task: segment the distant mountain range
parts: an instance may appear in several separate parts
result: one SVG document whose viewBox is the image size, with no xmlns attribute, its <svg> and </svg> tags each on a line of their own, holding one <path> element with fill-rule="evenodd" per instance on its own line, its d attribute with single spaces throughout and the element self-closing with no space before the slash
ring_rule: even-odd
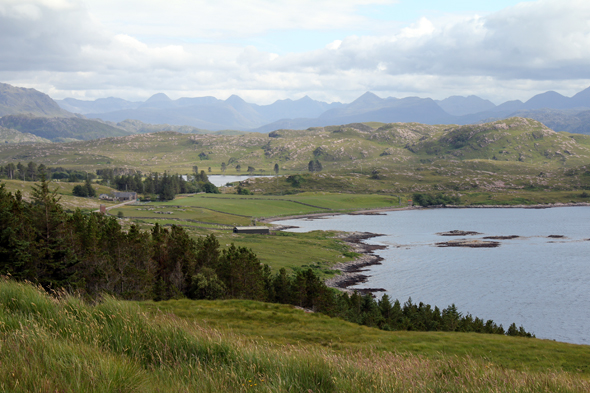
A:
<svg viewBox="0 0 590 393">
<path fill-rule="evenodd" d="M 159 93 L 142 102 L 134 102 L 114 97 L 87 101 L 70 98 L 55 101 L 45 94 L 33 89 L 20 88 L 0 83 L 0 126 L 55 141 L 75 139 L 82 140 L 160 131 L 174 131 L 186 133 L 218 133 L 229 134 L 241 131 L 252 131 L 266 133 L 279 129 L 306 129 L 311 127 L 369 122 L 395 123 L 400 122 L 414 122 L 426 124 L 472 124 L 504 119 L 514 116 L 527 117 L 540 121 L 554 130 L 590 134 L 590 87 L 571 97 L 567 97 L 552 91 L 537 95 L 525 102 L 515 100 L 496 105 L 490 101 L 473 95 L 466 97 L 454 96 L 441 100 L 415 97 L 397 98 L 381 98 L 369 91 L 349 104 L 319 102 L 306 96 L 297 100 L 280 100 L 268 105 L 251 104 L 234 94 L 224 101 L 211 96 L 190 98 L 171 99 L 163 93 Z"/>
<path fill-rule="evenodd" d="M 381 98 L 369 91 L 349 104 L 318 102 L 306 96 L 298 100 L 281 100 L 269 105 L 258 105 L 249 103 L 234 95 L 225 100 L 220 100 L 214 97 L 182 98 L 173 101 L 163 93 L 158 93 L 144 102 L 133 102 L 115 98 L 100 99 L 93 101 L 85 101 L 68 98 L 57 102 L 63 109 L 82 114 L 89 118 L 96 118 L 116 123 L 129 119 L 134 119 L 153 124 L 185 125 L 210 130 L 232 129 L 267 133 L 279 129 L 305 129 L 309 127 L 374 121 L 387 123 L 398 122 L 417 122 L 427 124 L 470 124 L 524 115 L 542 121 L 558 131 L 565 130 L 573 132 L 590 133 L 590 126 L 586 127 L 578 114 L 590 109 L 590 87 L 571 97 L 567 97 L 552 91 L 537 95 L 525 102 L 518 100 L 509 101 L 498 105 L 474 95 L 466 97 L 454 96 L 441 100 L 414 97 L 398 98 Z"/>
</svg>

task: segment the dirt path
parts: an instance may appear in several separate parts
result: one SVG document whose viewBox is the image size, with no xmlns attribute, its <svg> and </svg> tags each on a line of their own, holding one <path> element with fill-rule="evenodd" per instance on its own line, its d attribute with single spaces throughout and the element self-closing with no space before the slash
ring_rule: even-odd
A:
<svg viewBox="0 0 590 393">
<path fill-rule="evenodd" d="M 115 208 L 121 207 L 125 205 L 137 202 L 136 200 L 131 200 L 119 204 L 106 207 L 106 209 L 107 211 Z M 100 209 L 96 209 L 98 210 L 94 210 L 93 212 L 100 212 Z"/>
</svg>

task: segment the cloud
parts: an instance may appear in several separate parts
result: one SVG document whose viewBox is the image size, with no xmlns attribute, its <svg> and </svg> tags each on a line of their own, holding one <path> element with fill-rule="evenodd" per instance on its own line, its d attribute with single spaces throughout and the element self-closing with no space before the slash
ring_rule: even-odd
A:
<svg viewBox="0 0 590 393">
<path fill-rule="evenodd" d="M 222 40 L 257 36 L 278 30 L 302 29 L 313 30 L 349 29 L 353 26 L 367 28 L 376 22 L 358 14 L 358 8 L 365 5 L 380 5 L 395 4 L 399 0 L 250 0 L 246 1 L 234 0 L 218 0 L 213 2 L 206 0 L 177 0 L 164 3 L 160 0 L 88 0 L 89 9 L 103 20 L 108 21 L 107 25 L 114 31 L 126 31 L 130 34 L 148 37 L 197 37 L 201 40 Z M 112 14 L 114 9 L 126 18 L 113 18 Z"/>
<path fill-rule="evenodd" d="M 498 101 L 515 98 L 525 99 L 544 90 L 557 89 L 565 94 L 580 91 L 590 78 L 590 2 L 575 0 L 566 1 L 546 0 L 522 3 L 488 15 L 458 15 L 437 19 L 424 17 L 407 26 L 372 20 L 355 12 L 362 4 L 395 3 L 387 0 L 327 1 L 297 0 L 275 1 L 172 1 L 164 3 L 154 0 L 93 0 L 86 2 L 70 0 L 0 0 L 0 78 L 5 82 L 18 81 L 27 87 L 37 87 L 59 98 L 66 96 L 93 97 L 116 95 L 128 98 L 143 98 L 162 90 L 173 97 L 210 94 L 222 97 L 235 93 L 258 102 L 283 98 L 298 98 L 308 93 L 318 99 L 348 101 L 369 90 L 395 96 L 418 95 L 440 98 L 455 94 L 475 94 Z M 243 37 L 270 34 L 277 30 L 308 31 L 332 30 L 344 32 L 347 27 L 357 34 L 343 33 L 342 38 L 318 45 L 320 49 L 281 55 L 261 50 L 255 44 L 243 45 Z M 362 29 L 379 33 L 359 34 Z"/>
<path fill-rule="evenodd" d="M 414 25 L 388 36 L 374 37 L 346 37 L 337 48 L 328 48 L 307 53 L 291 54 L 269 64 L 269 68 L 285 70 L 297 68 L 306 72 L 331 73 L 337 70 L 354 70 L 366 72 L 378 69 L 390 75 L 414 74 L 448 76 L 456 75 L 487 76 L 503 79 L 517 78 L 538 80 L 555 79 L 590 78 L 590 3 L 573 1 L 565 5 L 561 2 L 545 1 L 534 3 L 525 3 L 485 17 L 475 16 L 464 18 L 451 24 L 440 25 L 423 18 Z"/>
</svg>

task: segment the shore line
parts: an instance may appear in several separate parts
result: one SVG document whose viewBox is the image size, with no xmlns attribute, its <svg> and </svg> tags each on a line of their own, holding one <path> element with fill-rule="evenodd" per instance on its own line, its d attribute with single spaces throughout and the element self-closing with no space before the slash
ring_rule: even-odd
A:
<svg viewBox="0 0 590 393">
<path fill-rule="evenodd" d="M 354 252 L 361 254 L 361 256 L 351 262 L 338 263 L 330 268 L 338 270 L 342 273 L 326 280 L 325 284 L 329 287 L 335 288 L 347 293 L 351 294 L 355 291 L 363 295 L 368 293 L 383 292 L 387 291 L 383 288 L 366 288 L 350 289 L 349 287 L 362 283 L 367 282 L 370 276 L 362 274 L 368 270 L 363 268 L 375 265 L 380 265 L 384 259 L 380 256 L 374 255 L 373 250 L 386 249 L 386 246 L 378 245 L 371 245 L 363 242 L 364 240 L 383 235 L 367 232 L 346 232 L 340 239 L 346 243 L 351 249 Z"/>
</svg>

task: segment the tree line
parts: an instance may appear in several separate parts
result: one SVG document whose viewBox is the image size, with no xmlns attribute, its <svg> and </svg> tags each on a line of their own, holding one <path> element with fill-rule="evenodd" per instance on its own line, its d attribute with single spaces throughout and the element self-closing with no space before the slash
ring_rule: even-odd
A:
<svg viewBox="0 0 590 393">
<path fill-rule="evenodd" d="M 93 180 L 97 176 L 95 174 L 61 167 L 48 167 L 43 164 L 37 164 L 31 160 L 27 165 L 20 162 L 16 164 L 10 163 L 0 167 L 0 178 L 28 181 L 38 181 L 43 176 L 48 179 L 63 180 L 71 182 L 80 182 L 88 179 Z"/>
<path fill-rule="evenodd" d="M 174 199 L 177 194 L 186 193 L 196 193 L 200 192 L 213 193 L 220 193 L 219 189 L 209 181 L 208 177 L 204 171 L 191 176 L 185 174 L 186 178 L 182 176 L 184 175 L 153 172 L 143 176 L 141 173 L 117 175 L 112 175 L 108 170 L 101 173 L 101 184 L 108 185 L 122 191 L 132 191 L 149 196 L 151 199 L 170 200 Z"/>
<path fill-rule="evenodd" d="M 125 232 L 116 218 L 98 213 L 83 214 L 80 210 L 68 214 L 61 206 L 57 194 L 49 189 L 49 183 L 44 180 L 33 188 L 31 203 L 24 201 L 19 191 L 13 194 L 6 191 L 4 185 L 0 185 L 0 273 L 18 280 L 27 280 L 38 284 L 49 290 L 63 288 L 78 292 L 90 298 L 95 298 L 107 293 L 122 299 L 146 300 L 151 299 L 158 301 L 176 298 L 205 299 L 245 299 L 290 304 L 356 323 L 388 330 L 427 330 L 464 331 L 531 336 L 523 329 L 512 326 L 506 331 L 495 323 L 459 313 L 454 305 L 442 310 L 421 303 L 415 304 L 410 300 L 402 305 L 397 300 L 392 303 L 385 294 L 378 302 L 371 295 L 345 294 L 330 288 L 310 269 L 288 274 L 284 268 L 273 275 L 268 265 L 262 264 L 252 249 L 232 245 L 223 249 L 213 234 L 195 239 L 179 226 L 165 228 L 156 224 L 150 232 L 141 231 L 134 224 Z"/>
</svg>

